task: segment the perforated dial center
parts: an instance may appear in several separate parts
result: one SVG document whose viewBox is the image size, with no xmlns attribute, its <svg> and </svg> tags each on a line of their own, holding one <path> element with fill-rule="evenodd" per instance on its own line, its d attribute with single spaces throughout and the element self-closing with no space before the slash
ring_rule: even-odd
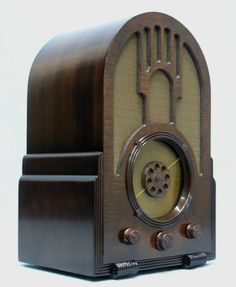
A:
<svg viewBox="0 0 236 287">
<path fill-rule="evenodd" d="M 170 175 L 169 171 L 165 165 L 162 162 L 158 161 L 153 161 L 148 164 L 144 169 L 143 174 L 143 178 L 144 182 L 145 190 L 150 196 L 155 197 L 162 197 L 168 190 L 170 183 Z"/>
</svg>

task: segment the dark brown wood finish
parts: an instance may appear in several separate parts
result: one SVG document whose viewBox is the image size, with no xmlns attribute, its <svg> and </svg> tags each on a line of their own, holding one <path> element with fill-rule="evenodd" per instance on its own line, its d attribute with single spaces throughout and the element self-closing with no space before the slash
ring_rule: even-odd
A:
<svg viewBox="0 0 236 287">
<path fill-rule="evenodd" d="M 23 174 L 19 186 L 19 259 L 24 262 L 89 276 L 104 276 L 129 270 L 149 270 L 167 267 L 192 265 L 185 262 L 187 255 L 196 255 L 192 261 L 200 264 L 206 259 L 210 260 L 215 258 L 215 185 L 212 173 L 212 164 L 210 156 L 210 82 L 206 62 L 199 46 L 189 31 L 175 19 L 164 14 L 152 12 L 139 15 L 131 19 L 80 32 L 58 36 L 45 45 L 36 58 L 30 74 L 28 92 L 27 151 L 23 161 Z M 179 138 L 191 160 L 191 199 L 181 216 L 170 224 L 152 226 L 140 220 L 129 201 L 129 188 L 127 182 L 128 165 L 132 151 L 147 135 L 165 132 Z M 139 60 L 137 78 L 137 93 L 143 97 L 143 127 L 137 130 L 124 146 L 120 161 L 119 176 L 114 169 L 114 93 L 114 75 L 117 62 L 123 48 L 133 34 L 137 37 Z M 200 157 L 200 173 L 197 164 L 189 141 L 177 130 L 176 102 L 182 95 L 182 68 L 180 59 L 183 46 L 187 48 L 195 63 L 200 82 L 201 128 Z M 150 122 L 148 89 L 151 76 L 157 70 L 164 70 L 172 84 L 170 111 L 170 124 L 154 124 Z M 155 237 L 160 230 L 173 235 L 174 241 L 172 248 L 161 251 L 156 248 Z M 128 227 L 138 231 L 141 239 L 136 245 L 124 244 L 120 239 L 120 232 Z M 185 229 L 190 222 L 202 226 L 202 236 L 197 239 L 186 238 Z M 142 39 L 147 32 L 147 55 L 148 73 L 143 65 Z M 167 35 L 167 49 L 165 61 L 161 61 L 163 40 L 164 35 Z M 157 55 L 153 53 L 153 33 L 159 36 Z M 176 44 L 176 58 L 173 54 L 173 48 Z M 124 261 L 124 265 L 114 265 Z"/>
<path fill-rule="evenodd" d="M 57 37 L 45 45 L 36 57 L 30 73 L 28 88 L 27 150 L 28 154 L 41 153 L 88 152 L 103 151 L 103 79 L 104 63 L 107 50 L 111 41 L 120 27 L 120 23 L 114 23 L 114 24 L 89 30 L 65 35 Z"/>
<path fill-rule="evenodd" d="M 211 203 L 211 180 L 210 147 L 210 85 L 209 76 L 205 59 L 199 46 L 191 34 L 184 26 L 174 19 L 166 15 L 155 13 L 146 13 L 133 18 L 121 29 L 114 39 L 108 52 L 106 59 L 104 86 L 104 129 L 104 172 L 109 174 L 104 179 L 104 208 L 108 214 L 112 214 L 112 218 L 104 216 L 104 245 L 105 247 L 103 256 L 105 263 L 133 259 L 153 259 L 153 265 L 157 258 L 182 254 L 191 252 L 195 253 L 205 250 L 209 255 L 209 257 L 215 257 L 211 250 L 214 240 L 214 236 L 209 228 L 212 223 L 210 213 L 213 207 Z M 201 83 L 201 161 L 201 169 L 202 175 L 197 174 L 196 168 L 196 164 L 193 159 L 194 168 L 195 182 L 192 187 L 192 191 L 194 195 L 191 205 L 179 223 L 167 229 L 176 235 L 175 250 L 165 251 L 165 254 L 155 252 L 149 243 L 151 235 L 157 231 L 142 223 L 134 215 L 126 196 L 126 174 L 127 162 L 133 148 L 137 141 L 144 136 L 152 133 L 166 131 L 170 133 L 175 133 L 175 121 L 173 126 L 167 126 L 163 129 L 160 125 L 150 125 L 147 118 L 147 126 L 138 131 L 129 142 L 123 155 L 120 176 L 114 176 L 113 169 L 113 147 L 111 139 L 113 138 L 113 80 L 112 82 L 116 62 L 118 60 L 121 50 L 132 34 L 143 31 L 145 27 L 153 28 L 157 26 L 162 27 L 161 29 L 168 28 L 175 34 L 179 35 L 181 42 L 188 46 L 196 62 Z M 120 245 L 118 239 L 115 235 L 115 230 L 122 229 L 127 222 L 127 218 L 130 218 L 129 225 L 140 230 L 143 235 L 142 245 L 130 248 Z M 179 230 L 186 221 L 198 221 L 202 217 L 201 223 L 205 232 L 203 237 L 197 242 L 192 243 L 188 240 L 184 239 Z M 145 96 L 148 92 L 148 80 L 151 76 L 151 73 L 141 72 L 138 76 L 139 86 Z M 169 75 L 173 75 L 172 65 L 157 62 L 150 68 L 154 71 L 157 69 L 164 69 Z M 176 93 L 172 99 L 175 111 L 176 98 L 181 97 L 181 86 L 177 86 L 175 90 Z M 177 85 L 179 85 L 179 80 L 172 76 L 175 80 Z M 124 207 L 120 213 L 120 206 Z M 181 70 L 181 64 L 177 70 Z M 148 110 L 146 110 L 148 119 Z M 192 153 L 190 148 L 189 152 Z"/>
<path fill-rule="evenodd" d="M 34 154 L 26 155 L 23 160 L 23 174 L 26 175 L 99 175 L 99 167 L 98 162 L 102 152 L 92 152 L 90 153 L 75 153 L 47 154 Z"/>
<path fill-rule="evenodd" d="M 54 154 L 40 154 L 28 155 L 24 157 L 23 166 L 24 175 L 21 178 L 19 184 L 19 259 L 24 262 L 70 272 L 77 273 L 89 276 L 96 274 L 96 252 L 99 241 L 96 237 L 101 237 L 101 192 L 102 154 L 95 152 L 94 153 Z"/>
<path fill-rule="evenodd" d="M 20 183 L 20 189 L 21 191 L 19 199 L 20 211 L 19 215 L 20 217 L 19 256 L 22 261 L 33 264 L 76 273 L 80 270 L 83 275 L 93 275 L 95 271 L 94 268 L 95 255 L 93 245 L 95 240 L 94 236 L 95 222 L 95 195 L 98 191 L 98 182 L 96 176 L 41 176 L 23 176 Z"/>
</svg>

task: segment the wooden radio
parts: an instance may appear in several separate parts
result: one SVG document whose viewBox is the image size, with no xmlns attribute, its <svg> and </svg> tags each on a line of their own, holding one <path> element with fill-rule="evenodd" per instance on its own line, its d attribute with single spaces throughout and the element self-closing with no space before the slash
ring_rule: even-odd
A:
<svg viewBox="0 0 236 287">
<path fill-rule="evenodd" d="M 188 268 L 200 265 L 215 258 L 215 184 L 212 173 L 212 161 L 210 155 L 210 82 L 206 61 L 198 44 L 191 34 L 181 23 L 167 15 L 152 12 L 139 15 L 131 19 L 79 32 L 56 37 L 43 47 L 34 61 L 30 75 L 28 90 L 27 153 L 23 160 L 23 173 L 19 185 L 19 261 L 87 276 L 109 276 L 118 277 L 143 271 L 176 266 Z"/>
</svg>

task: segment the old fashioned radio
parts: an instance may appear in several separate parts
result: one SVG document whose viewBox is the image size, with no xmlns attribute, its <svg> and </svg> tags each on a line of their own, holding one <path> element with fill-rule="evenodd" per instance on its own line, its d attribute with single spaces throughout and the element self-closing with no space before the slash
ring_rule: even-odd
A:
<svg viewBox="0 0 236 287">
<path fill-rule="evenodd" d="M 189 31 L 180 23 L 168 15 L 152 12 L 142 14 L 130 19 L 95 28 L 56 37 L 43 47 L 35 59 L 30 74 L 28 90 L 27 153 L 23 160 L 23 173 L 19 185 L 19 260 L 31 264 L 88 276 L 109 276 L 118 277 L 143 271 L 176 266 L 188 268 L 200 265 L 215 258 L 215 184 L 212 173 L 212 162 L 210 154 L 210 82 L 206 61 L 198 44 Z"/>
</svg>

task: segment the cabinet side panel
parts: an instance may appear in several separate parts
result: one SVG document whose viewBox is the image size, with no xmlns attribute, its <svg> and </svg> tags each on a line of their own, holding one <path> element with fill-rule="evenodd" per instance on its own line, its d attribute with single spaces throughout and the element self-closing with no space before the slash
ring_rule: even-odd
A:
<svg viewBox="0 0 236 287">
<path fill-rule="evenodd" d="M 29 154 L 24 156 L 23 161 L 23 174 L 26 175 L 97 175 L 99 171 L 99 167 L 98 163 L 101 153 L 99 152 L 92 152 L 88 153 L 70 153 L 54 154 L 56 153 L 50 154 Z"/>
<path fill-rule="evenodd" d="M 103 78 L 104 62 L 107 50 L 111 41 L 122 23 L 118 22 L 112 25 L 103 26 L 78 32 L 70 33 L 56 37 L 47 43 L 38 54 L 33 64 L 29 78 L 28 91 L 27 134 L 27 153 L 51 153 L 74 152 L 88 152 L 98 150 L 102 150 L 103 146 Z"/>
<path fill-rule="evenodd" d="M 19 187 L 19 261 L 41 266 L 79 274 L 90 275 L 94 275 L 94 195 L 97 184 L 97 176 L 22 176 Z"/>
</svg>

